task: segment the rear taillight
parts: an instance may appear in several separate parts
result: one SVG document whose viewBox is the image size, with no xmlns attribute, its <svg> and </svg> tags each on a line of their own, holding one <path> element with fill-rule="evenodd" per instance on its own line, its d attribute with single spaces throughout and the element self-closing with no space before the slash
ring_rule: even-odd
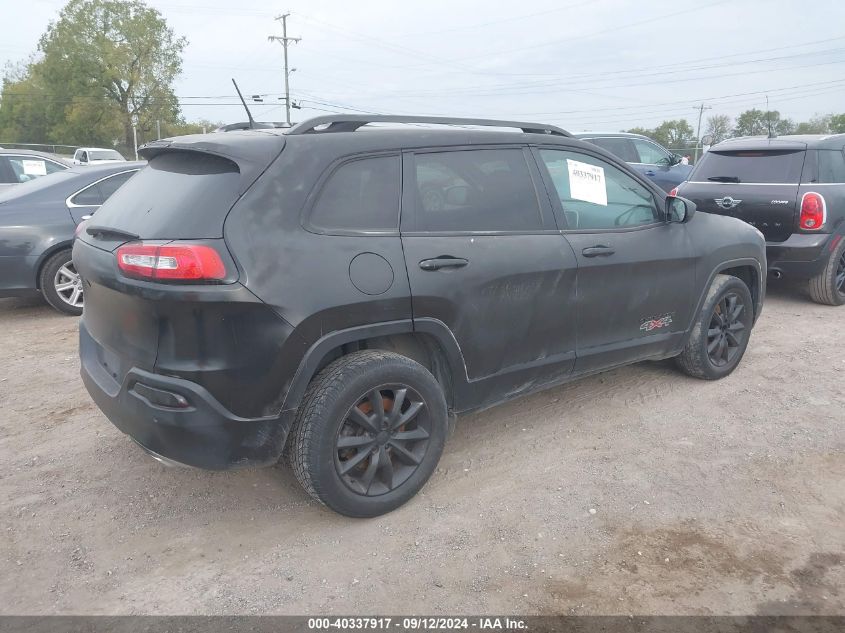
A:
<svg viewBox="0 0 845 633">
<path fill-rule="evenodd" d="M 668 194 L 669 197 L 677 197 L 678 195 L 678 187 L 674 187 Z"/>
<path fill-rule="evenodd" d="M 823 196 L 815 192 L 805 192 L 802 198 L 799 222 L 799 228 L 807 230 L 817 230 L 823 227 L 826 220 L 826 204 Z"/>
<path fill-rule="evenodd" d="M 118 267 L 125 276 L 145 280 L 190 281 L 219 281 L 225 279 L 227 271 L 224 262 L 216 250 L 210 246 L 198 244 L 170 244 L 160 245 L 137 242 L 118 247 L 117 252 Z"/>
</svg>

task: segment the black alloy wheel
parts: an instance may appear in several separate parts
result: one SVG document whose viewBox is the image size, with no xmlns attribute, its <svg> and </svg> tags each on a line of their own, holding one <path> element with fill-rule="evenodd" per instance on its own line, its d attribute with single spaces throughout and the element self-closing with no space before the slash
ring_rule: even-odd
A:
<svg viewBox="0 0 845 633">
<path fill-rule="evenodd" d="M 380 386 L 364 394 L 348 411 L 338 431 L 335 446 L 335 467 L 343 482 L 356 494 L 372 497 L 382 495 L 400 486 L 412 476 L 422 462 L 428 448 L 431 429 L 425 403 L 420 395 L 409 386 L 398 384 Z"/>
<path fill-rule="evenodd" d="M 731 364 L 743 348 L 744 340 L 747 334 L 745 324 L 742 319 L 743 312 L 746 308 L 742 298 L 736 293 L 728 293 L 716 305 L 711 317 L 707 335 L 707 351 L 709 359 L 717 367 L 723 367 Z"/>
</svg>

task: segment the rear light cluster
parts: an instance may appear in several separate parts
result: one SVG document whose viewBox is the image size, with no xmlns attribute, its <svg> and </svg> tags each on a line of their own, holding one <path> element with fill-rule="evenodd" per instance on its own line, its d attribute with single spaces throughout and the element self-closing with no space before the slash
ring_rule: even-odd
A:
<svg viewBox="0 0 845 633">
<path fill-rule="evenodd" d="M 227 272 L 224 262 L 216 250 L 210 246 L 199 244 L 146 244 L 142 242 L 135 242 L 121 246 L 117 250 L 118 267 L 125 276 L 138 279 L 149 280 L 184 281 L 219 281 L 225 279 Z"/>
<path fill-rule="evenodd" d="M 823 227 L 826 220 L 826 204 L 823 196 L 815 192 L 807 192 L 802 196 L 799 223 L 799 228 L 807 230 L 817 230 Z"/>
</svg>

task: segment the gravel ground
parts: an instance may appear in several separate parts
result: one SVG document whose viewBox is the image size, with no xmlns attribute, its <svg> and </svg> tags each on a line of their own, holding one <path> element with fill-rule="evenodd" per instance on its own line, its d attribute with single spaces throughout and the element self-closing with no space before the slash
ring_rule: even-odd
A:
<svg viewBox="0 0 845 633">
<path fill-rule="evenodd" d="M 60 316 L 37 300 L 0 300 L 0 501 L 0 614 L 516 613 L 527 614 L 845 614 L 845 342 L 845 310 L 814 305 L 790 288 L 773 288 L 742 365 L 731 377 L 714 384 L 677 374 L 669 363 L 644 363 L 583 380 L 460 419 L 435 476 L 413 501 L 391 514 L 374 520 L 352 520 L 333 514 L 308 499 L 285 467 L 222 474 L 167 468 L 149 458 L 104 418 L 88 397 L 78 376 L 76 319 Z"/>
</svg>

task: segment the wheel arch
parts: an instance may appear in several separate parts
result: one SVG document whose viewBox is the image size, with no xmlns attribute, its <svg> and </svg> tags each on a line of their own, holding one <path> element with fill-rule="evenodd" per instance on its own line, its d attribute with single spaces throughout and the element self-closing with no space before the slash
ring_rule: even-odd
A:
<svg viewBox="0 0 845 633">
<path fill-rule="evenodd" d="M 459 405 L 463 397 L 463 389 L 467 382 L 463 358 L 453 335 L 446 325 L 434 319 L 419 319 L 415 322 L 411 319 L 356 327 L 332 332 L 322 337 L 310 346 L 300 363 L 284 398 L 282 411 L 292 411 L 297 409 L 311 380 L 329 363 L 347 354 L 366 349 L 376 349 L 398 353 L 426 367 L 434 376 L 443 389 L 447 404 L 450 410 Z"/>
<path fill-rule="evenodd" d="M 46 262 L 55 254 L 63 250 L 71 250 L 73 245 L 73 240 L 62 240 L 51 245 L 41 253 L 33 268 L 35 278 L 33 287 L 41 291 L 40 281 L 42 270 Z"/>
<path fill-rule="evenodd" d="M 721 266 L 711 278 L 707 287 L 709 288 L 716 274 L 721 274 L 733 276 L 742 280 L 746 285 L 751 293 L 755 320 L 759 317 L 765 292 L 764 282 L 765 278 L 760 268 L 749 262 L 750 263 L 739 263 Z M 752 263 L 757 260 L 751 260 Z"/>
</svg>

